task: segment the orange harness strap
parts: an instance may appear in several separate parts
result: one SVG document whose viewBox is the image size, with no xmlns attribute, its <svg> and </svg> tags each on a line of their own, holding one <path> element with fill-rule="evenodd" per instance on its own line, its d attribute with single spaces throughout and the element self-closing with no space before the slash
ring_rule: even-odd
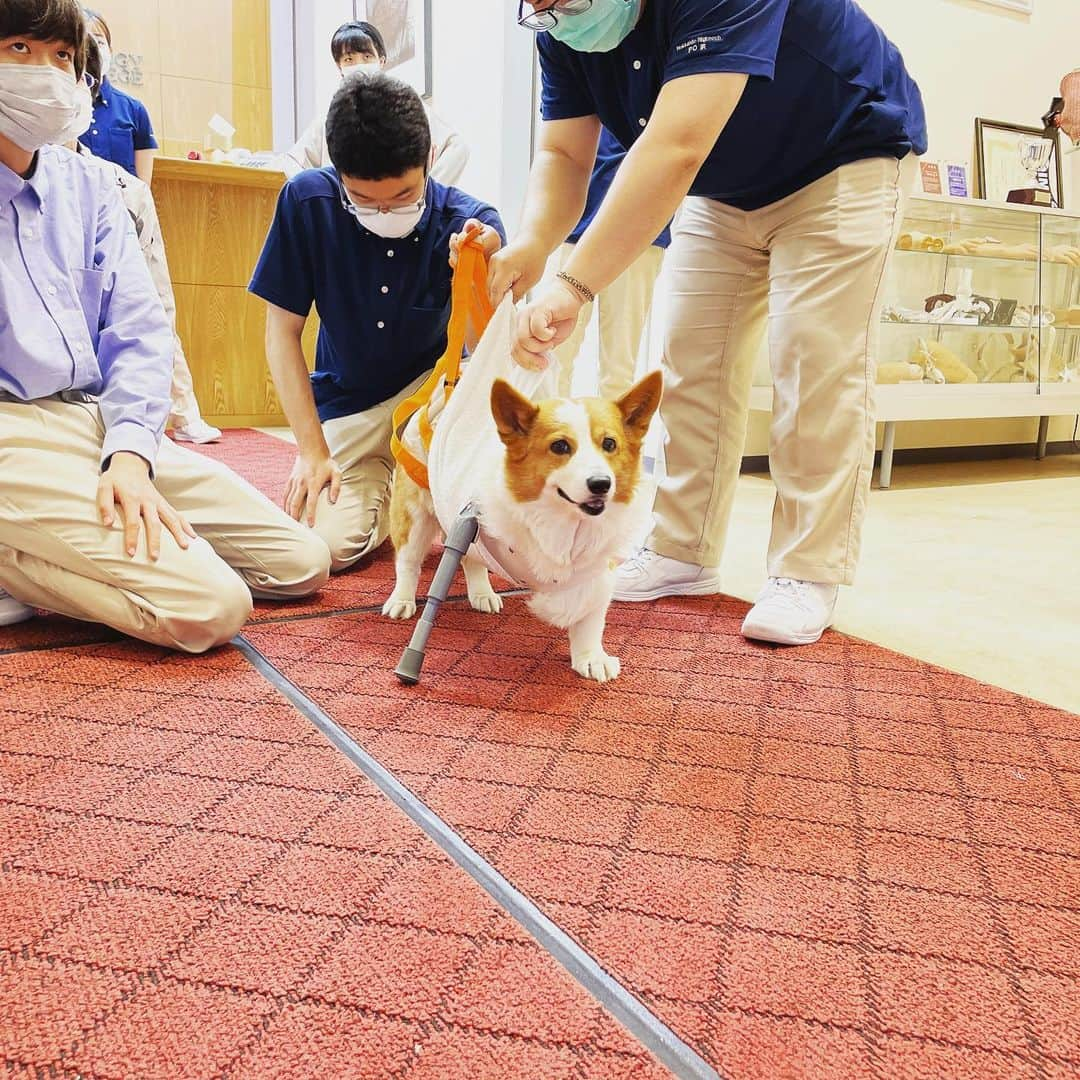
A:
<svg viewBox="0 0 1080 1080">
<path fill-rule="evenodd" d="M 477 335 L 482 334 L 494 312 L 487 293 L 487 262 L 483 249 L 479 243 L 471 239 L 462 244 L 452 281 L 451 314 L 447 334 L 447 347 L 430 375 L 420 388 L 396 407 L 392 419 L 391 450 L 395 459 L 416 484 L 430 490 L 427 466 L 402 443 L 399 434 L 418 411 L 420 436 L 425 450 L 429 449 L 433 433 L 427 407 L 441 380 L 445 379 L 445 393 L 447 400 L 458 382 L 467 328 L 470 316 Z"/>
</svg>

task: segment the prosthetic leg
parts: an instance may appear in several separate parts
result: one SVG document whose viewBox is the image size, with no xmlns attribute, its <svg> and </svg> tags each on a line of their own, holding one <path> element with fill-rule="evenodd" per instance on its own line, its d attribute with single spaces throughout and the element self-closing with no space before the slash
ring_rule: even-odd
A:
<svg viewBox="0 0 1080 1080">
<path fill-rule="evenodd" d="M 404 651 L 395 672 L 398 678 L 405 684 L 414 685 L 418 682 L 427 644 L 442 602 L 446 600 L 455 575 L 478 532 L 478 521 L 476 511 L 470 505 L 458 516 L 446 537 L 443 554 L 429 590 L 427 601 L 416 625 L 408 646 Z"/>
</svg>

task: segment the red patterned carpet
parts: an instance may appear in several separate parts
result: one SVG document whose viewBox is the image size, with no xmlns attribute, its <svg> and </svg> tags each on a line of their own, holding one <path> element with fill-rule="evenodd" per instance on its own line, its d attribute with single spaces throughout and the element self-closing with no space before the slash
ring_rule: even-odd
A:
<svg viewBox="0 0 1080 1080">
<path fill-rule="evenodd" d="M 261 610 L 244 636 L 716 1070 L 732 1080 L 791 1078 L 1062 1078 L 1080 1075 L 1080 719 L 836 633 L 797 653 L 752 646 L 737 634 L 744 606 L 732 600 L 686 600 L 613 607 L 607 645 L 623 659 L 624 676 L 606 688 L 585 683 L 570 672 L 565 640 L 510 599 L 502 616 L 482 616 L 452 604 L 441 613 L 421 685 L 405 689 L 391 673 L 410 630 L 373 612 L 391 579 L 385 555 L 310 605 Z M 0 638 L 0 783 L 0 1039 L 8 1072 L 22 1076 L 647 1077 L 669 1075 L 554 960 L 363 777 L 234 648 L 191 659 L 120 641 L 90 646 L 102 629 L 41 618 Z M 232 432 L 214 453 L 276 497 L 291 464 L 291 448 L 265 435 Z"/>
</svg>

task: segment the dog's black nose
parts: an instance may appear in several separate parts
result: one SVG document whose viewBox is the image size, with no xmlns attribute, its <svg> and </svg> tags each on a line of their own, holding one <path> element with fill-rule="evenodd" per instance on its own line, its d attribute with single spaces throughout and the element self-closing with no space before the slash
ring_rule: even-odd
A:
<svg viewBox="0 0 1080 1080">
<path fill-rule="evenodd" d="M 598 495 L 605 495 L 611 490 L 612 482 L 611 478 L 607 476 L 595 476 L 587 479 L 587 487 L 591 494 Z"/>
</svg>

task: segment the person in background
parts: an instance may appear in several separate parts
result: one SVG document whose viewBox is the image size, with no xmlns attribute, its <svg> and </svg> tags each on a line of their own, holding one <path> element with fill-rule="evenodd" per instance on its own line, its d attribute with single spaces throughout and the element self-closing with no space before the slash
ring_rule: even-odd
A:
<svg viewBox="0 0 1080 1080">
<path fill-rule="evenodd" d="M 249 290 L 267 302 L 267 357 L 277 391 L 297 442 L 298 454 L 285 495 L 285 511 L 312 526 L 331 548 L 333 572 L 348 569 L 385 539 L 389 526 L 388 504 L 394 464 L 390 448 L 393 409 L 425 379 L 446 347 L 451 295 L 450 247 L 462 232 L 480 228 L 480 241 L 489 255 L 501 246 L 505 233 L 497 211 L 458 190 L 441 184 L 429 176 L 431 137 L 423 104 L 413 88 L 382 73 L 345 81 L 331 102 L 326 125 L 331 167 L 304 171 L 286 183 Z M 314 373 L 309 376 L 300 341 L 313 303 L 321 319 Z"/>
<path fill-rule="evenodd" d="M 0 624 L 19 622 L 38 608 L 110 626 L 141 641 L 198 653 L 232 639 L 252 611 L 252 593 L 269 598 L 305 596 L 321 587 L 329 573 L 329 553 L 322 540 L 296 523 L 224 466 L 163 439 L 175 342 L 111 172 L 99 159 L 74 154 L 63 146 L 84 129 L 92 104 L 84 73 L 86 26 L 78 0 L 0 0 L 0 476 Z"/>
<path fill-rule="evenodd" d="M 343 79 L 357 72 L 373 73 L 386 68 L 387 50 L 379 30 L 369 22 L 351 21 L 339 27 L 331 39 L 331 53 Z M 444 185 L 453 186 L 459 180 L 468 159 L 470 150 L 459 135 L 425 105 L 432 144 L 431 178 Z M 321 168 L 332 164 L 327 149 L 325 114 L 320 113 L 312 122 L 297 143 L 279 163 L 289 178 L 306 168 Z"/>
<path fill-rule="evenodd" d="M 139 100 L 115 88 L 108 79 L 112 55 L 111 31 L 101 15 L 90 9 L 84 9 L 90 34 L 96 42 L 101 55 L 102 75 L 96 88 L 92 123 L 78 140 L 95 155 L 122 167 L 149 186 L 152 179 L 154 157 L 158 146 L 147 109 Z"/>
<path fill-rule="evenodd" d="M 217 441 L 221 436 L 221 431 L 203 420 L 195 393 L 191 372 L 176 327 L 176 303 L 166 256 L 164 242 L 154 200 L 149 186 L 120 166 L 109 162 L 108 167 L 113 171 L 125 206 L 134 223 L 139 244 L 170 325 L 175 345 L 170 399 L 171 411 L 166 426 L 178 441 L 202 444 Z M 86 71 L 96 84 L 100 83 L 102 72 L 100 51 L 94 37 L 87 37 Z M 90 152 L 76 141 L 68 145 L 79 154 Z"/>
<path fill-rule="evenodd" d="M 651 306 L 655 283 L 661 269 L 665 250 L 671 242 L 670 230 L 666 227 L 654 243 L 596 298 L 599 322 L 599 396 L 613 399 L 621 396 L 633 383 L 642 336 Z M 560 250 L 559 269 L 563 270 L 575 251 L 574 246 L 588 228 L 599 209 L 626 153 L 625 149 L 605 127 L 602 131 L 583 216 Z M 553 352 L 558 368 L 559 395 L 570 396 L 574 363 L 584 340 L 594 304 L 585 305 L 572 335 Z"/>
</svg>

